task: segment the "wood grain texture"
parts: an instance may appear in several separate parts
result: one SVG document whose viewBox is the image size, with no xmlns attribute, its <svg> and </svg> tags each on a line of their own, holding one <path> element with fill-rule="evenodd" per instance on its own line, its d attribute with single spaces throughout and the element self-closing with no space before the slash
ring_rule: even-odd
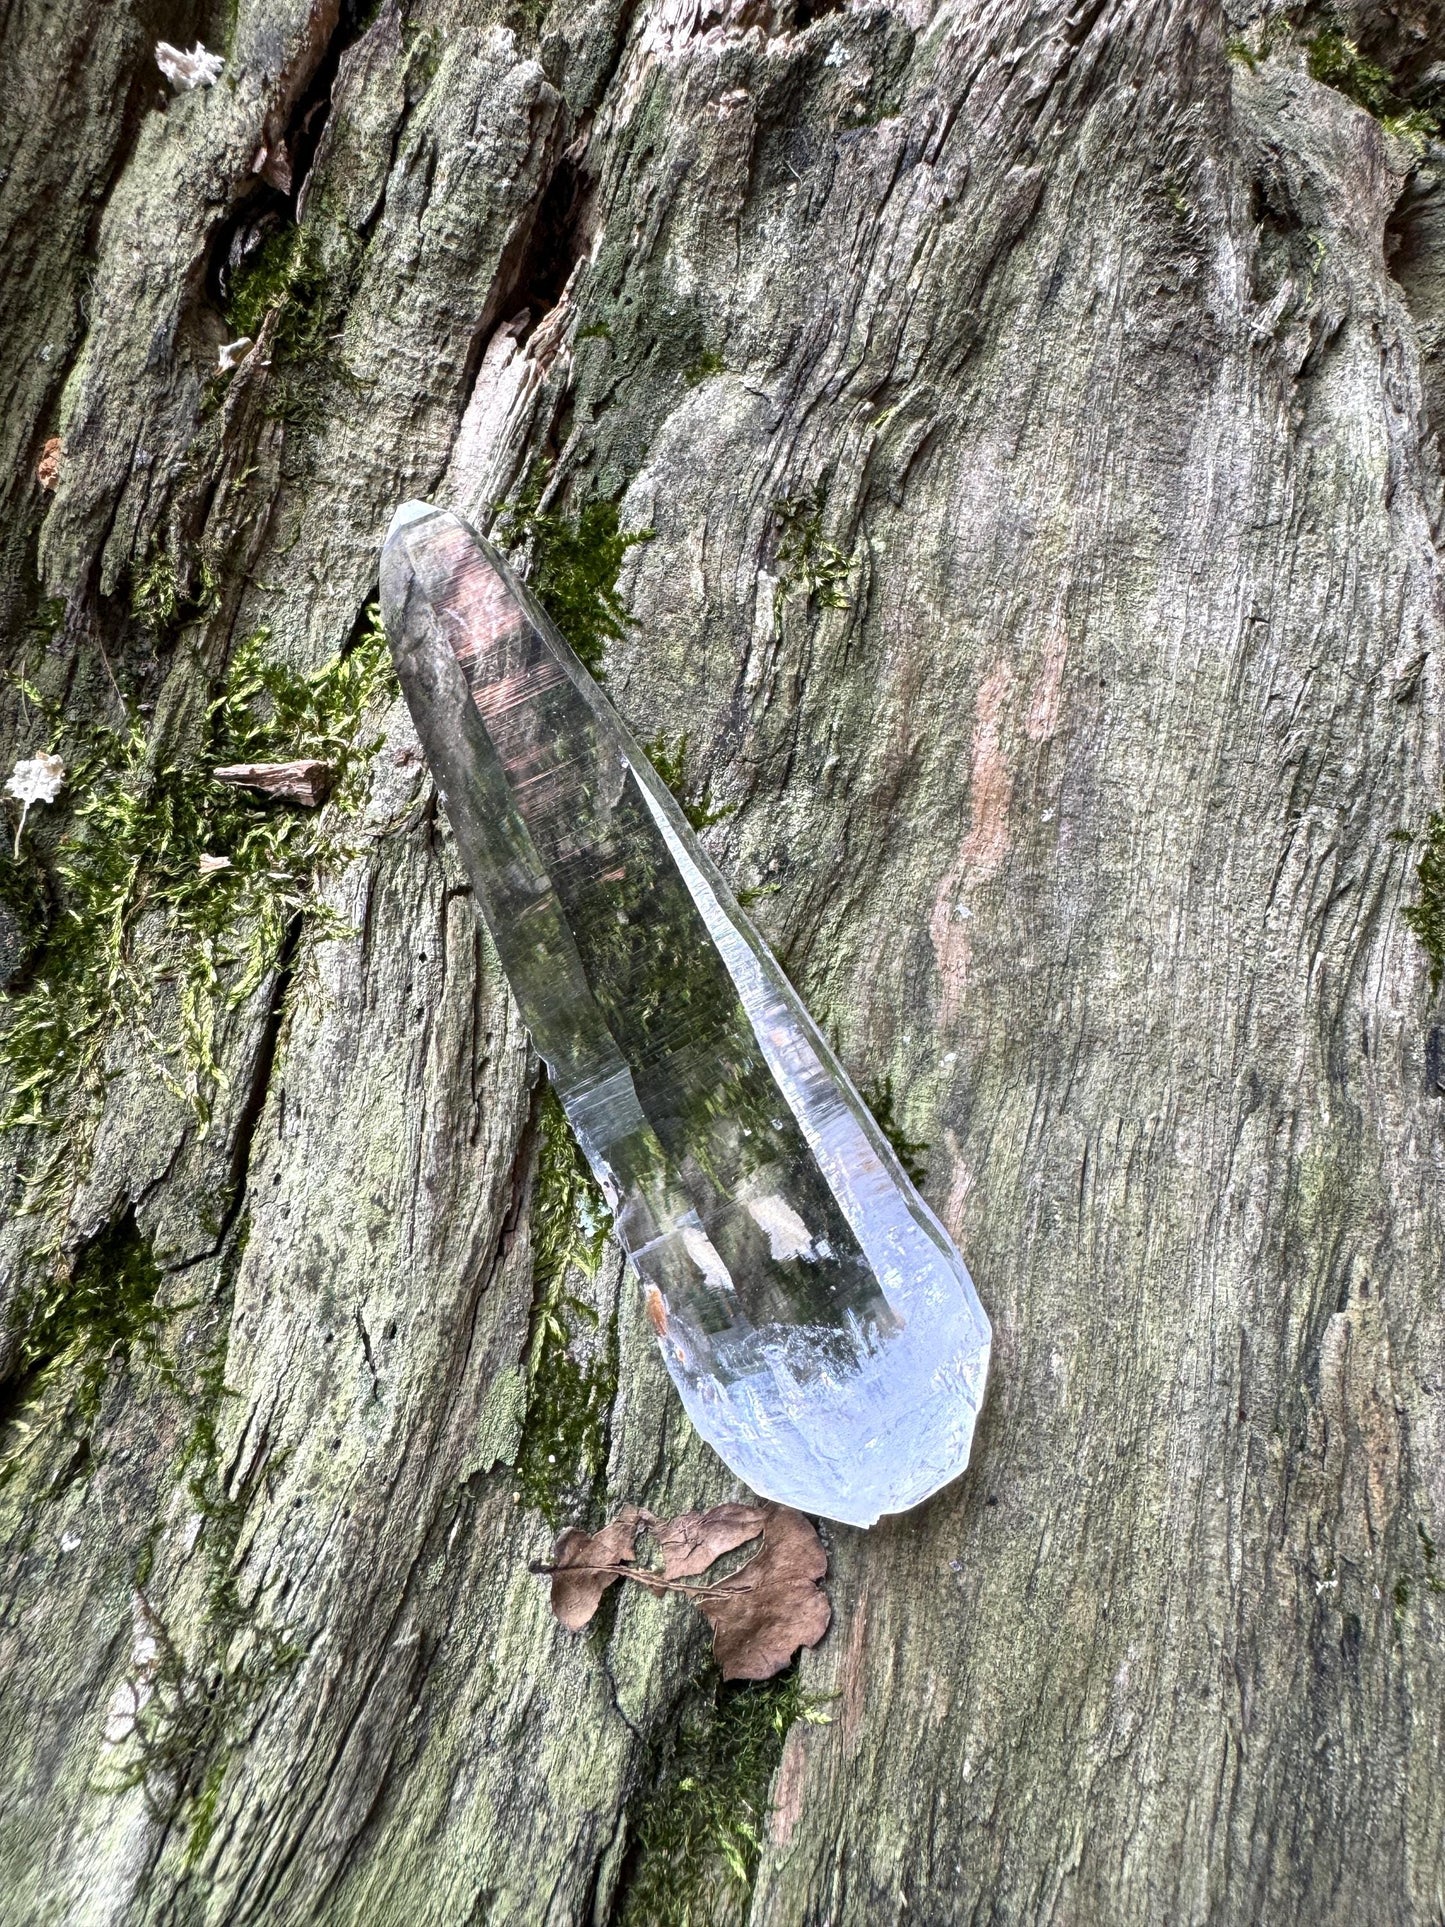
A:
<svg viewBox="0 0 1445 1927">
<path fill-rule="evenodd" d="M 706 836 L 860 1082 L 887 1078 L 996 1328 L 995 1367 L 970 1474 L 922 1511 L 864 1534 L 831 1528 L 833 1630 L 802 1671 L 834 1716 L 789 1734 L 749 1918 L 776 1927 L 955 1921 L 1433 1923 L 1445 1905 L 1444 1344 L 1439 1046 L 1425 960 L 1399 914 L 1415 890 L 1408 846 L 1441 798 L 1439 462 L 1423 384 L 1443 319 L 1431 166 L 1282 47 L 1255 65 L 1225 52 L 1242 23 L 1191 0 L 798 9 L 757 0 L 560 0 L 546 13 L 428 0 L 359 17 L 300 0 L 246 0 L 224 21 L 62 1 L 8 13 L 4 231 L 4 648 L 79 718 L 113 714 L 112 670 L 145 695 L 153 764 L 191 753 L 216 677 L 248 633 L 310 672 L 357 632 L 396 501 L 433 493 L 481 519 L 547 453 L 561 506 L 620 499 L 634 627 L 608 653 L 610 690 L 640 737 L 681 732 L 726 816 Z M 88 1448 L 39 1429 L 0 1490 L 0 1888 L 17 1923 L 597 1923 L 618 1918 L 633 1794 L 706 1649 L 705 1628 L 631 1589 L 579 1640 L 556 1628 L 532 1573 L 552 1534 L 513 1494 L 526 1391 L 536 1073 L 398 704 L 385 716 L 354 850 L 319 882 L 339 935 L 303 930 L 218 1037 L 227 1078 L 206 1133 L 133 1037 L 114 1038 L 100 1116 L 75 1120 L 61 1217 L 70 1250 L 130 1214 L 161 1268 L 161 1351 L 112 1358 Z M 334 299 L 325 354 L 289 365 L 272 331 L 222 384 L 216 255 L 259 194 L 253 157 L 320 101 L 325 123 L 297 209 Z M 663 1513 L 743 1495 L 684 1421 L 616 1259 L 584 1288 L 619 1349 L 606 1496 Z M 17 1369 L 36 1280 L 20 1182 L 42 1147 L 12 1133 L 0 1241 L 1 1366 Z M 218 86 L 165 101 L 148 49 L 160 36 L 225 52 Z M 159 642 L 131 616 L 131 584 L 164 555 L 189 613 Z M 11 690 L 0 730 L 7 759 L 36 747 L 34 708 Z M 811 563 L 787 552 L 785 503 L 819 506 Z M 209 1396 L 217 1437 L 198 1459 L 193 1422 Z M 33 472 L 58 433 L 54 492 Z M 1386 256 L 1413 208 L 1398 282 Z"/>
</svg>

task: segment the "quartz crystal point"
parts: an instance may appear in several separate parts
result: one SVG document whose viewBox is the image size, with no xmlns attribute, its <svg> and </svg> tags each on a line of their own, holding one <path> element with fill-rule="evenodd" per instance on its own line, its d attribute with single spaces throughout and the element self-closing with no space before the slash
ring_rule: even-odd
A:
<svg viewBox="0 0 1445 1927">
<path fill-rule="evenodd" d="M 414 502 L 397 511 L 383 550 L 380 599 L 400 679 L 465 864 L 523 1017 L 614 1216 L 616 1234 L 636 1269 L 668 1369 L 697 1430 L 756 1492 L 800 1509 L 861 1526 L 921 1502 L 965 1468 L 987 1371 L 991 1330 L 963 1263 L 628 729 L 501 557 L 454 514 Z"/>
</svg>

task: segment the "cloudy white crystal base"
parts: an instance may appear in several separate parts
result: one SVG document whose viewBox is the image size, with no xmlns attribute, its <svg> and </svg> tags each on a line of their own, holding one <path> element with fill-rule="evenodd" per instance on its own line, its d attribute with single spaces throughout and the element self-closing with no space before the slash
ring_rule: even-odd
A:
<svg viewBox="0 0 1445 1927">
<path fill-rule="evenodd" d="M 800 1378 L 788 1362 L 797 1334 L 766 1334 L 768 1369 L 724 1383 L 714 1375 L 673 1366 L 674 1378 L 693 1426 L 731 1468 L 759 1495 L 849 1525 L 868 1528 L 882 1516 L 912 1509 L 948 1484 L 967 1466 L 987 1370 L 989 1343 L 979 1346 L 976 1324 L 966 1318 L 951 1335 L 932 1320 L 900 1333 L 849 1378 Z"/>
</svg>

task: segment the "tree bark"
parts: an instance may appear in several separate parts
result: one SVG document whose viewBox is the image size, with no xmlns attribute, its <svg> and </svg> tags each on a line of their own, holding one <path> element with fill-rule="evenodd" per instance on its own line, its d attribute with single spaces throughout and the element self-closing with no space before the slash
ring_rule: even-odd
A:
<svg viewBox="0 0 1445 1927">
<path fill-rule="evenodd" d="M 3 225 L 4 767 L 54 744 L 72 787 L 29 817 L 0 922 L 12 1010 L 58 967 L 76 856 L 111 831 L 87 805 L 203 766 L 209 716 L 245 638 L 298 676 L 359 648 L 391 510 L 433 494 L 484 524 L 533 480 L 557 523 L 618 502 L 628 624 L 605 658 L 611 694 L 641 738 L 685 736 L 689 781 L 727 811 L 704 835 L 861 1085 L 887 1090 L 995 1325 L 994 1369 L 969 1474 L 924 1509 L 864 1533 L 827 1527 L 835 1624 L 799 1675 L 818 1716 L 786 1731 L 753 1881 L 674 1895 L 695 1922 L 1429 1922 L 1445 1907 L 1445 1355 L 1440 1034 L 1428 960 L 1402 916 L 1441 783 L 1436 355 L 1445 313 L 1445 231 L 1432 196 L 1441 150 L 1309 75 L 1307 35 L 1184 0 L 830 6 L 827 0 L 381 0 L 242 0 L 232 16 L 183 0 L 17 0 L 5 16 Z M 535 1562 L 553 1535 L 522 1460 L 544 1465 L 533 1277 L 538 1075 L 398 701 L 380 695 L 360 729 L 359 815 L 301 881 L 245 995 L 221 949 L 207 1072 L 158 896 L 124 937 L 136 1006 L 6 1139 L 0 1515 L 0 1910 L 13 1922 L 607 1923 L 639 1918 L 646 1802 L 708 1674 L 698 1616 L 631 1588 L 580 1638 L 553 1623 Z M 571 1344 L 607 1400 L 588 1449 L 558 1437 L 562 1513 L 714 1503 L 739 1489 L 686 1426 L 632 1285 L 614 1256 L 573 1271 Z M 1445 28 L 1361 11 L 1348 29 L 1412 99 Z M 235 372 L 217 367 L 264 244 L 288 262 Z M 152 47 L 202 38 L 226 57 L 216 85 L 170 94 Z M 117 791 L 84 746 L 131 715 L 144 732 Z"/>
</svg>

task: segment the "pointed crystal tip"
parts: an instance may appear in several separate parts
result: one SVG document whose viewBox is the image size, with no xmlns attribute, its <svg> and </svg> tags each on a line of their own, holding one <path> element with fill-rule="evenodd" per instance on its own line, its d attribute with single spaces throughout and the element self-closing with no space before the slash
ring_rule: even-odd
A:
<svg viewBox="0 0 1445 1927">
<path fill-rule="evenodd" d="M 433 512 L 433 505 L 419 500 L 410 500 L 400 505 L 395 512 L 388 527 L 385 541 L 389 542 L 411 523 Z"/>
</svg>

